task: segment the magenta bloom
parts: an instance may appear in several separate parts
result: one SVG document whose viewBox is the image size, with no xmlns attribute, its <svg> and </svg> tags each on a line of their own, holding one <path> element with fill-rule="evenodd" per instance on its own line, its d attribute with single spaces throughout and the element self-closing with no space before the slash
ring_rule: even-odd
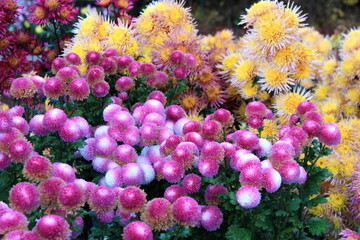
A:
<svg viewBox="0 0 360 240">
<path fill-rule="evenodd" d="M 12 211 L 10 210 L 1 215 L 0 216 L 0 234 L 5 234 L 12 231 L 17 230 L 25 230 L 27 229 L 28 221 L 25 215 L 17 211 Z"/>
<path fill-rule="evenodd" d="M 13 186 L 9 193 L 9 200 L 12 208 L 21 212 L 30 212 L 39 206 L 39 194 L 37 189 L 35 185 L 27 182 L 22 182 Z"/>
<path fill-rule="evenodd" d="M 207 206 L 203 208 L 202 207 L 201 221 L 201 225 L 208 231 L 214 231 L 220 228 L 220 226 L 223 221 L 223 215 L 220 209 L 216 206 Z"/>
<path fill-rule="evenodd" d="M 339 144 L 341 140 L 341 133 L 339 129 L 335 124 L 330 123 L 326 123 L 321 126 L 321 127 L 319 135 L 319 140 L 323 143 L 330 146 L 334 146 Z"/>
<path fill-rule="evenodd" d="M 52 167 L 50 160 L 45 157 L 37 155 L 33 156 L 27 160 L 24 166 L 23 171 L 24 176 L 29 179 L 35 181 L 41 181 L 45 180 L 51 175 Z"/>
<path fill-rule="evenodd" d="M 71 81 L 68 88 L 68 94 L 73 98 L 76 100 L 82 100 L 86 99 L 89 95 L 90 93 L 90 89 L 86 79 L 82 78 L 78 78 Z"/>
<path fill-rule="evenodd" d="M 139 221 L 136 221 L 132 222 L 125 227 L 122 235 L 123 239 L 124 240 L 151 240 L 153 239 L 153 235 L 151 229 L 146 223 Z"/>
<path fill-rule="evenodd" d="M 136 187 L 127 187 L 122 191 L 120 192 L 118 200 L 119 200 L 119 206 L 122 211 L 135 213 L 140 211 L 143 209 L 146 202 L 146 193 L 142 190 Z"/>
<path fill-rule="evenodd" d="M 183 196 L 186 196 L 186 193 L 184 188 L 178 185 L 172 185 L 167 188 L 164 193 L 164 198 L 168 200 L 172 203 L 176 201 L 179 198 Z"/>
<path fill-rule="evenodd" d="M 241 207 L 248 209 L 256 207 L 260 202 L 261 198 L 261 193 L 260 193 L 258 188 L 255 187 L 250 185 L 248 185 L 240 187 L 236 194 L 236 198 Z"/>
<path fill-rule="evenodd" d="M 149 225 L 152 229 L 161 230 L 165 230 L 169 228 L 169 227 L 173 225 L 173 215 L 172 206 L 170 202 L 166 199 L 162 198 L 154 198 L 146 204 L 145 208 L 141 216 L 141 219 Z"/>
<path fill-rule="evenodd" d="M 108 212 L 114 209 L 116 206 L 117 201 L 115 193 L 113 190 L 107 187 L 103 186 L 97 186 L 91 193 L 89 197 L 88 202 L 92 210 L 96 212 Z"/>
<path fill-rule="evenodd" d="M 66 220 L 62 217 L 57 215 L 45 215 L 38 221 L 36 225 L 35 230 L 40 236 L 43 239 L 67 239 L 71 236 L 71 232 L 70 227 Z"/>
<path fill-rule="evenodd" d="M 192 194 L 190 193 L 195 193 L 199 191 L 201 186 L 201 177 L 193 173 L 185 176 L 182 182 L 183 187 L 187 193 Z"/>
<path fill-rule="evenodd" d="M 62 109 L 54 108 L 46 112 L 43 119 L 43 123 L 46 128 L 51 131 L 58 131 L 66 121 L 67 119 L 67 117 L 65 113 Z"/>
<path fill-rule="evenodd" d="M 201 208 L 196 200 L 190 197 L 185 196 L 177 199 L 173 204 L 173 209 L 174 219 L 180 224 L 186 226 L 194 226 L 198 223 L 201 218 Z"/>
</svg>

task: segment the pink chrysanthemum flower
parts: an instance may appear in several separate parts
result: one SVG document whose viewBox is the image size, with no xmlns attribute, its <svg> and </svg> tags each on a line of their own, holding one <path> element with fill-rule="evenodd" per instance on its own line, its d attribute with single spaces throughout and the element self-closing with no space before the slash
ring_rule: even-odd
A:
<svg viewBox="0 0 360 240">
<path fill-rule="evenodd" d="M 145 208 L 141 216 L 141 219 L 146 223 L 153 229 L 158 230 L 165 230 L 172 226 L 174 224 L 173 217 L 173 211 L 171 203 L 167 199 L 161 198 L 154 198 L 146 204 Z"/>
<path fill-rule="evenodd" d="M 41 239 L 48 240 L 58 240 L 67 239 L 71 236 L 71 232 L 70 227 L 66 220 L 62 217 L 57 215 L 46 215 L 42 217 L 41 217 L 37 223 L 35 229 L 36 232 L 40 235 Z"/>
<path fill-rule="evenodd" d="M 75 210 L 79 208 L 84 205 L 85 201 L 85 197 L 83 189 L 74 183 L 70 183 L 65 185 L 60 189 L 58 197 L 59 206 L 63 209 L 70 211 Z"/>
<path fill-rule="evenodd" d="M 220 226 L 223 221 L 223 215 L 220 209 L 216 206 L 206 206 L 202 208 L 201 219 L 201 225 L 208 231 L 214 231 L 220 228 Z"/>
<path fill-rule="evenodd" d="M 38 185 L 38 189 L 40 196 L 40 200 L 42 208 L 43 207 L 50 208 L 54 208 L 58 206 L 58 195 L 60 190 L 65 183 L 64 182 L 61 178 L 56 177 L 52 177 L 42 182 Z"/>
<path fill-rule="evenodd" d="M 31 155 L 33 150 L 31 143 L 24 139 L 17 139 L 13 141 L 12 142 L 9 146 L 9 155 L 13 162 L 23 162 L 27 160 Z"/>
<path fill-rule="evenodd" d="M 89 197 L 88 202 L 92 210 L 96 212 L 108 212 L 112 210 L 116 207 L 117 201 L 116 196 L 113 190 L 107 187 L 103 186 L 98 186 L 92 191 Z"/>
<path fill-rule="evenodd" d="M 260 202 L 261 198 L 261 193 L 260 193 L 258 188 L 255 187 L 250 185 L 248 185 L 240 187 L 236 194 L 236 198 L 241 207 L 248 209 L 256 207 Z"/>
<path fill-rule="evenodd" d="M 139 221 L 134 221 L 127 225 L 124 229 L 122 236 L 124 240 L 135 240 L 133 239 L 140 240 L 151 240 L 153 239 L 153 235 L 151 229 L 146 223 Z"/>
<path fill-rule="evenodd" d="M 26 161 L 24 166 L 23 171 L 22 171 L 25 177 L 31 180 L 40 182 L 41 181 L 45 180 L 50 177 L 52 169 L 52 166 L 50 160 L 45 157 L 37 155 L 33 156 Z"/>
<path fill-rule="evenodd" d="M 27 230 L 28 222 L 28 221 L 25 215 L 17 211 L 8 211 L 1 215 L 0 216 L 0 234 L 2 234 L 2 235 L 15 230 Z"/>
<path fill-rule="evenodd" d="M 146 203 L 146 193 L 142 190 L 136 187 L 128 187 L 126 188 L 120 192 L 119 197 L 119 207 L 122 211 L 129 212 L 133 212 L 135 213 L 141 211 Z"/>
<path fill-rule="evenodd" d="M 120 165 L 124 165 L 128 163 L 135 162 L 138 156 L 135 149 L 131 146 L 126 144 L 121 144 L 123 145 L 119 145 L 115 150 L 113 154 L 114 161 L 118 163 Z"/>
<path fill-rule="evenodd" d="M 201 177 L 193 173 L 192 173 L 185 176 L 182 182 L 182 185 L 186 192 L 190 194 L 195 193 L 199 191 L 201 186 Z"/>
<path fill-rule="evenodd" d="M 175 221 L 176 221 L 180 224 L 186 226 L 194 226 L 198 223 L 201 218 L 201 208 L 196 200 L 190 197 L 185 196 L 177 199 L 173 204 L 173 212 Z"/>
<path fill-rule="evenodd" d="M 58 162 L 56 162 L 51 165 L 53 166 L 52 175 L 54 177 L 58 177 L 64 180 L 65 182 L 70 183 L 74 182 L 76 178 L 75 173 L 75 171 L 73 167 L 67 164 Z"/>
<path fill-rule="evenodd" d="M 21 212 L 30 212 L 39 206 L 39 193 L 35 185 L 27 182 L 21 182 L 23 183 L 19 183 L 12 187 L 9 193 L 9 200 L 12 208 Z"/>
<path fill-rule="evenodd" d="M 172 185 L 167 188 L 166 189 L 164 193 L 164 198 L 168 200 L 172 203 L 174 202 L 179 198 L 183 196 L 187 196 L 186 195 L 185 189 L 181 186 L 179 185 Z"/>
<path fill-rule="evenodd" d="M 136 185 L 140 185 L 144 183 L 144 172 L 140 165 L 136 163 L 128 163 L 122 167 L 123 183 L 126 186 Z"/>
<path fill-rule="evenodd" d="M 33 97 L 37 91 L 37 89 L 35 85 L 31 79 L 27 78 L 18 78 L 14 80 L 11 85 L 10 90 L 11 95 L 16 98 L 20 98 Z"/>
<path fill-rule="evenodd" d="M 86 99 L 89 95 L 90 93 L 90 89 L 86 79 L 82 78 L 76 78 L 78 79 L 73 79 L 69 84 L 68 89 L 68 93 L 73 99 L 78 100 L 82 100 Z"/>
</svg>

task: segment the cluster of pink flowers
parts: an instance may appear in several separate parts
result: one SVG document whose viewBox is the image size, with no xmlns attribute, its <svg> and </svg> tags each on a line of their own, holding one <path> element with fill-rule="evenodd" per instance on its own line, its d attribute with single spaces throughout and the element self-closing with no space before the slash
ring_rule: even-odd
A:
<svg viewBox="0 0 360 240">
<path fill-rule="evenodd" d="M 78 8 L 72 6 L 73 0 L 38 0 L 36 4 L 29 10 L 31 11 L 30 20 L 33 23 L 37 25 L 45 25 L 49 21 L 55 20 L 61 23 L 66 24 L 74 20 L 78 12 Z"/>
<path fill-rule="evenodd" d="M 82 117 L 68 118 L 63 110 L 54 108 L 41 115 L 35 115 L 28 124 L 21 116 L 25 110 L 19 106 L 0 112 L 0 163 L 1 169 L 7 168 L 12 161 L 24 163 L 23 176 L 39 184 L 24 182 L 14 185 L 9 194 L 10 208 L 3 203 L 0 218 L 0 232 L 6 236 L 32 234 L 45 239 L 65 239 L 72 234 L 80 234 L 72 231 L 64 218 L 56 215 L 46 215 L 39 220 L 33 231 L 27 231 L 28 221 L 23 213 L 32 212 L 40 206 L 65 214 L 69 214 L 87 203 L 100 221 L 111 222 L 115 216 L 120 216 L 120 225 L 124 225 L 123 239 L 152 239 L 152 230 L 166 230 L 176 223 L 185 226 L 201 226 L 210 232 L 218 229 L 222 222 L 222 210 L 217 206 L 223 202 L 216 194 L 227 194 L 229 189 L 222 185 L 207 184 L 204 194 L 204 199 L 207 205 L 201 205 L 191 195 L 199 192 L 204 183 L 202 177 L 217 177 L 220 165 L 228 166 L 238 172 L 241 186 L 236 193 L 236 199 L 242 208 L 255 208 L 260 203 L 262 187 L 269 193 L 279 190 L 281 184 L 304 183 L 307 177 L 306 170 L 293 159 L 299 156 L 303 148 L 315 137 L 327 145 L 337 145 L 340 139 L 340 133 L 335 124 L 322 124 L 321 116 L 316 112 L 315 105 L 309 102 L 302 102 L 288 124 L 279 131 L 279 140 L 273 144 L 248 130 L 240 130 L 227 134 L 233 123 L 233 118 L 229 110 L 219 109 L 206 117 L 203 123 L 198 122 L 185 118 L 185 111 L 178 105 L 166 106 L 166 97 L 161 91 L 153 91 L 145 103 L 137 103 L 130 110 L 114 102 L 106 106 L 103 111 L 104 125 L 93 127 Z M 33 151 L 33 147 L 24 137 L 30 130 L 37 136 L 57 131 L 62 141 L 73 142 L 84 136 L 86 144 L 74 157 L 81 155 L 85 159 L 91 162 L 95 170 L 106 175 L 99 180 L 99 185 L 76 178 L 74 168 L 64 163 L 53 162 Z M 147 201 L 145 192 L 139 187 L 156 179 L 164 179 L 172 185 L 165 189 L 163 197 L 155 198 Z M 251 102 L 245 110 L 248 117 L 259 115 L 263 118 L 271 118 L 271 113 L 262 102 Z M 117 87 L 127 91 L 133 83 L 130 78 L 117 80 Z M 140 212 L 142 221 L 128 222 Z M 66 61 L 73 61 L 77 57 L 65 56 Z M 57 74 L 64 69 L 74 69 L 64 66 L 58 69 Z M 134 149 L 138 147 L 143 148 L 140 154 Z M 301 127 L 294 126 L 301 120 Z"/>
</svg>

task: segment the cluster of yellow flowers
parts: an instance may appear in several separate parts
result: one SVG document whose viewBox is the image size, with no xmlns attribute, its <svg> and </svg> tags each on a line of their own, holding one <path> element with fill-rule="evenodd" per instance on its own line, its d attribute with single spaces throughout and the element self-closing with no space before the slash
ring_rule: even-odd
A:
<svg viewBox="0 0 360 240">
<path fill-rule="evenodd" d="M 87 67 L 85 59 L 87 52 L 96 51 L 103 54 L 105 50 L 109 48 L 114 48 L 122 54 L 126 54 L 134 57 L 139 55 L 139 48 L 137 39 L 133 30 L 133 26 L 125 23 L 119 22 L 117 24 L 101 16 L 95 11 L 91 11 L 87 13 L 85 18 L 81 19 L 76 23 L 74 31 L 76 35 L 70 42 L 68 42 L 64 50 L 64 54 L 67 54 L 71 52 L 75 53 L 80 56 L 82 63 L 79 67 L 79 70 L 83 73 L 86 71 Z"/>
<path fill-rule="evenodd" d="M 314 100 L 317 104 L 323 116 L 325 122 L 332 122 L 337 123 L 342 137 L 340 144 L 334 147 L 331 155 L 318 160 L 317 165 L 327 169 L 333 174 L 323 183 L 322 193 L 328 195 L 328 203 L 320 204 L 310 210 L 310 212 L 316 215 L 328 218 L 334 225 L 332 232 L 332 239 L 336 239 L 340 231 L 346 228 L 355 228 L 359 223 L 359 206 L 360 199 L 352 199 L 359 195 L 352 193 L 353 189 L 353 177 L 356 166 L 359 162 L 360 146 L 360 130 L 359 107 L 360 99 L 359 86 L 360 66 L 359 62 L 360 50 L 360 29 L 351 29 L 343 38 L 340 50 L 335 47 L 336 41 L 329 57 L 324 59 L 319 59 L 320 63 L 319 73 L 317 78 L 318 82 L 314 88 Z M 334 35 L 333 39 L 338 38 Z"/>
</svg>

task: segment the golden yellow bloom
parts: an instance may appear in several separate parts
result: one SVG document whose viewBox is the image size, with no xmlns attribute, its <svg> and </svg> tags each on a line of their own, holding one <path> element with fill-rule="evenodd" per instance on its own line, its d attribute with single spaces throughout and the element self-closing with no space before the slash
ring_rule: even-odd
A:
<svg viewBox="0 0 360 240">
<path fill-rule="evenodd" d="M 246 61 L 241 62 L 235 66 L 235 70 L 233 74 L 232 73 L 232 77 L 230 80 L 231 85 L 239 89 L 246 84 L 246 82 L 250 81 L 254 78 L 255 74 L 255 65 L 253 61 L 249 59 L 245 60 Z"/>
<path fill-rule="evenodd" d="M 262 84 L 261 87 L 262 90 L 267 90 L 270 92 L 275 92 L 275 94 L 281 91 L 286 91 L 290 90 L 290 85 L 294 85 L 294 80 L 289 77 L 287 72 L 283 72 L 278 69 L 275 67 L 265 67 L 264 71 L 260 74 L 263 78 L 258 82 Z"/>
<path fill-rule="evenodd" d="M 240 24 L 244 24 L 246 23 L 248 25 L 255 23 L 260 17 L 269 12 L 275 11 L 281 8 L 282 6 L 283 8 L 282 3 L 278 3 L 278 4 L 274 1 L 258 1 L 260 2 L 254 4 L 247 10 L 247 14 L 242 16 L 242 20 L 240 23 Z"/>
<path fill-rule="evenodd" d="M 253 84 L 252 81 L 249 81 L 240 89 L 240 93 L 243 98 L 248 99 L 255 97 L 257 94 L 259 85 L 257 84 Z"/>
<path fill-rule="evenodd" d="M 296 109 L 298 105 L 302 102 L 310 99 L 310 93 L 305 91 L 305 89 L 301 90 L 300 87 L 293 92 L 286 93 L 279 95 L 278 94 L 275 98 L 275 106 L 274 106 L 277 111 L 277 115 L 279 116 L 283 116 L 287 119 L 294 113 L 296 112 Z"/>
<path fill-rule="evenodd" d="M 330 90 L 330 86 L 328 85 L 321 85 L 317 87 L 314 94 L 317 99 L 317 100 L 321 101 L 325 99 L 327 96 Z"/>
</svg>

